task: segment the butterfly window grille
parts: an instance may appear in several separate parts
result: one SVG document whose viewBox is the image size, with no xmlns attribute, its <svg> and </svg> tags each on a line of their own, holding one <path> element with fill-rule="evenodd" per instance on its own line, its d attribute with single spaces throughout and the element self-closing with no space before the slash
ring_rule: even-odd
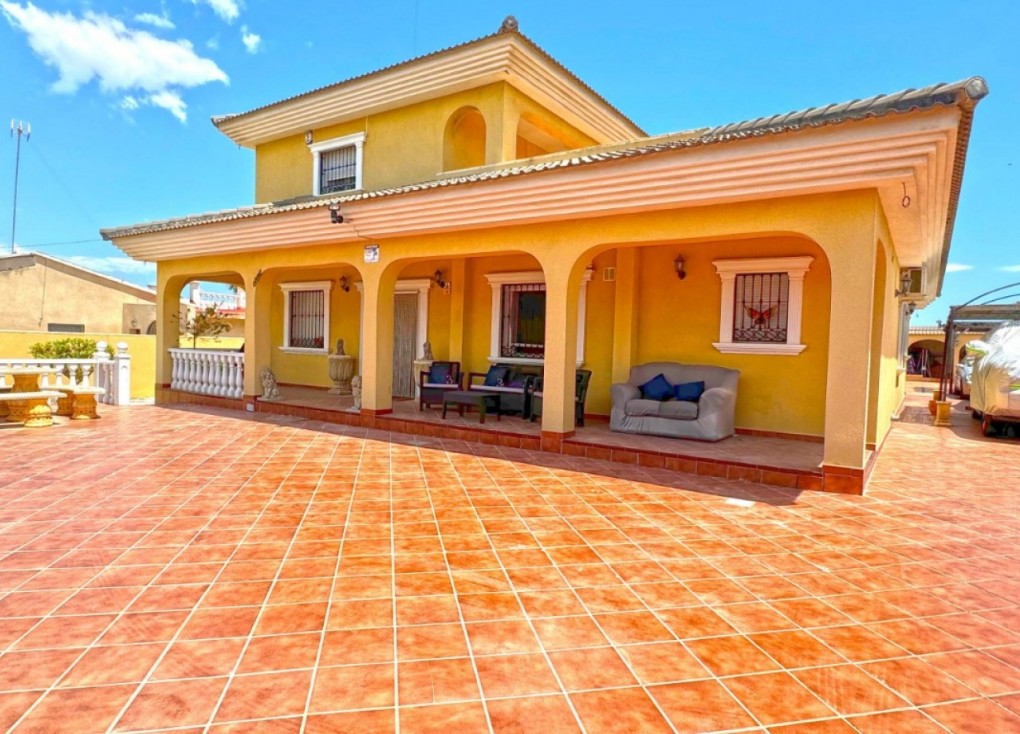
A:
<svg viewBox="0 0 1020 734">
<path fill-rule="evenodd" d="M 737 275 L 735 280 L 733 342 L 786 343 L 788 334 L 789 288 L 789 273 L 750 273 Z"/>
</svg>

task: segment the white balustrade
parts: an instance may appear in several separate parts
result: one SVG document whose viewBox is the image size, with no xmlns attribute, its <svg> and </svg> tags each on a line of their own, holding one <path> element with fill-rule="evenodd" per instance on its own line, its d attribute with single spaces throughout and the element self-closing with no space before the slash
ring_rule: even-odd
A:
<svg viewBox="0 0 1020 734">
<path fill-rule="evenodd" d="M 179 391 L 231 398 L 241 398 L 243 394 L 243 381 L 244 353 L 234 351 L 179 348 L 171 348 L 169 350 L 172 359 L 171 388 Z"/>
<path fill-rule="evenodd" d="M 105 393 L 96 396 L 99 402 L 112 405 L 126 405 L 130 403 L 131 372 L 127 344 L 122 342 L 117 345 L 117 353 L 111 359 L 104 342 L 99 342 L 93 358 L 81 359 L 42 359 L 26 358 L 10 359 L 0 357 L 0 385 L 5 384 L 5 373 L 22 369 L 41 369 L 51 371 L 39 377 L 40 389 L 56 389 L 62 387 L 102 387 Z"/>
</svg>

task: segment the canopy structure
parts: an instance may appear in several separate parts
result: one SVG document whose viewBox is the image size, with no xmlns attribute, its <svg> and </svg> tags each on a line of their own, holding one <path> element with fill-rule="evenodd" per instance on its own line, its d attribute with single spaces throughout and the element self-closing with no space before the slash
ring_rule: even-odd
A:
<svg viewBox="0 0 1020 734">
<path fill-rule="evenodd" d="M 1020 321 L 1020 300 L 1007 304 L 995 303 L 1007 299 L 1020 299 L 1020 282 L 1015 282 L 983 293 L 963 305 L 951 307 L 945 329 L 945 342 L 943 358 L 943 370 L 940 385 L 941 395 L 945 397 L 952 382 L 952 376 L 955 365 L 956 354 L 952 347 L 958 334 L 964 331 L 987 331 L 1006 321 Z M 1003 291 L 1009 291 L 1006 295 L 988 298 Z M 986 299 L 984 303 L 976 304 L 975 301 Z"/>
</svg>

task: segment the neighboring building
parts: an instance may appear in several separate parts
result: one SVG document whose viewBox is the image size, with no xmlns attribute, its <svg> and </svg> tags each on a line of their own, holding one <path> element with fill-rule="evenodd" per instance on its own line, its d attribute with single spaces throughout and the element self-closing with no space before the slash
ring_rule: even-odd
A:
<svg viewBox="0 0 1020 734">
<path fill-rule="evenodd" d="M 156 291 L 92 271 L 61 259 L 35 252 L 0 255 L 0 330 L 87 333 L 156 334 Z"/>
<path fill-rule="evenodd" d="M 651 137 L 524 35 L 509 18 L 497 34 L 213 122 L 226 136 L 255 152 L 255 206 L 102 231 L 131 257 L 157 262 L 160 313 L 173 313 L 183 286 L 194 279 L 243 283 L 249 312 L 245 322 L 243 393 L 248 404 L 261 393 L 260 371 L 271 366 L 282 383 L 326 385 L 326 351 L 342 336 L 363 378 L 363 414 L 384 415 L 410 388 L 411 364 L 427 337 L 437 358 L 460 361 L 465 371 L 483 371 L 493 361 L 541 365 L 544 370 L 543 446 L 555 451 L 574 432 L 573 397 L 577 364 L 592 370 L 588 412 L 609 414 L 611 384 L 626 379 L 632 365 L 661 359 L 739 368 L 736 422 L 743 431 L 823 439 L 825 487 L 860 491 L 872 449 L 880 446 L 904 397 L 902 339 L 911 306 L 927 305 L 941 290 L 974 108 L 988 90 L 980 78 L 744 122 Z M 167 386 L 175 334 L 160 328 L 157 381 Z"/>
</svg>

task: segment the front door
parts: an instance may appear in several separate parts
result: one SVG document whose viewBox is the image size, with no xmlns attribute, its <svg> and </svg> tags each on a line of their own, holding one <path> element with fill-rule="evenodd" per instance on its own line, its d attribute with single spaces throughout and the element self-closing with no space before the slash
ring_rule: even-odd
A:
<svg viewBox="0 0 1020 734">
<path fill-rule="evenodd" d="M 395 297 L 394 310 L 393 387 L 393 397 L 413 398 L 414 393 L 415 378 L 413 374 L 413 363 L 417 353 L 418 293 L 397 293 Z"/>
</svg>

